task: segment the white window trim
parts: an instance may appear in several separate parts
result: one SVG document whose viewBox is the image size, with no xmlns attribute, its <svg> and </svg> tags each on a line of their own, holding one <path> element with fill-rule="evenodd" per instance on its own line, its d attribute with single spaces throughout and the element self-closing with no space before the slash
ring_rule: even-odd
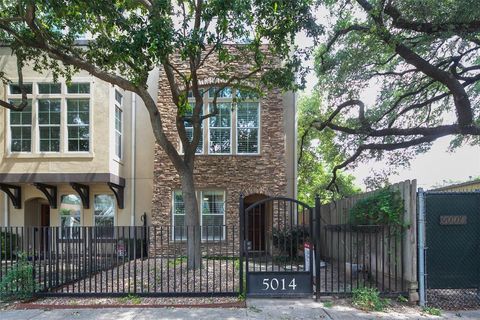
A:
<svg viewBox="0 0 480 320">
<path fill-rule="evenodd" d="M 197 204 L 199 208 L 201 237 L 201 242 L 211 241 L 225 241 L 226 237 L 226 222 L 227 206 L 226 201 L 227 197 L 226 190 L 218 189 L 203 189 L 205 190 L 200 190 L 196 192 Z M 221 239 L 213 238 L 208 239 L 203 237 L 203 215 L 202 211 L 203 197 L 203 192 L 222 192 L 224 200 L 224 206 L 223 221 L 222 225 L 224 230 L 223 231 L 223 235 Z M 170 237 L 173 242 L 180 242 L 188 240 L 186 234 L 180 239 L 175 239 L 174 226 L 174 221 L 175 197 L 174 199 L 175 192 L 181 192 L 180 188 L 172 191 L 171 210 L 171 222 L 170 226 L 171 230 L 171 237 Z M 200 202 L 198 200 L 200 196 Z"/>
<path fill-rule="evenodd" d="M 62 201 L 62 197 L 70 195 L 74 195 L 76 196 L 81 200 L 79 196 L 73 193 L 65 193 L 60 195 L 60 206 L 58 210 L 59 227 L 61 228 L 62 225 L 61 221 L 63 216 L 60 211 L 61 209 Z M 80 202 L 80 206 L 81 208 L 80 213 L 80 217 L 79 226 L 77 227 L 82 227 L 83 225 L 84 216 L 83 218 L 84 212 L 83 204 L 84 203 Z M 72 239 L 74 238 L 63 237 L 60 233 L 60 239 Z"/>
<path fill-rule="evenodd" d="M 201 142 L 201 148 L 202 148 L 201 152 L 195 152 L 195 155 L 204 155 L 205 153 L 205 135 L 206 129 L 205 131 L 206 125 L 206 123 L 209 121 L 206 119 L 204 119 L 202 125 L 201 130 L 202 138 L 200 142 Z M 182 143 L 180 139 L 178 139 L 179 147 L 179 154 L 184 155 L 184 149 Z M 203 104 L 202 109 L 203 114 L 205 114 L 205 104 Z M 194 101 L 190 98 L 189 102 L 193 102 Z M 187 128 L 186 126 L 186 130 L 187 129 L 191 128 L 193 131 L 193 127 L 192 127 Z"/>
<path fill-rule="evenodd" d="M 113 127 L 115 135 L 114 140 L 114 160 L 118 161 L 119 162 L 123 161 L 124 157 L 124 127 L 125 129 L 124 120 L 124 111 L 123 107 L 125 96 L 124 98 L 124 93 L 121 92 L 116 88 L 113 93 L 114 109 L 114 123 Z M 120 111 L 120 120 L 121 124 L 120 133 L 116 128 L 116 113 L 117 107 Z M 120 147 L 120 155 L 117 154 L 117 133 L 119 133 L 121 138 Z M 116 98 L 116 94 L 117 92 L 122 96 L 121 103 L 118 102 Z"/>
<path fill-rule="evenodd" d="M 224 101 L 226 102 L 221 101 L 217 101 L 217 105 L 220 104 L 230 104 L 230 152 L 228 153 L 215 153 L 210 151 L 210 129 L 211 131 L 210 121 L 207 121 L 208 130 L 207 143 L 206 142 L 207 148 L 207 154 L 210 155 L 220 155 L 218 156 L 227 155 L 233 155 L 233 125 L 234 117 L 233 119 L 234 112 L 232 111 L 233 103 L 231 100 L 229 101 Z M 211 105 L 210 101 L 208 101 L 208 111 L 210 114 L 210 105 Z M 225 129 L 228 127 L 214 127 L 214 129 Z"/>
<path fill-rule="evenodd" d="M 30 144 L 30 151 L 12 151 L 11 146 L 12 139 L 11 128 L 11 123 L 10 119 L 12 110 L 8 110 L 7 115 L 6 124 L 5 128 L 8 128 L 8 130 L 5 130 L 6 134 L 6 143 L 8 155 L 17 155 L 32 154 L 34 150 L 34 112 L 34 107 L 32 104 L 31 109 L 31 125 L 12 125 L 18 127 L 31 127 Z M 12 100 L 17 100 L 22 98 L 18 97 L 15 96 L 7 98 L 7 101 Z M 31 96 L 27 99 L 32 101 L 33 105 L 33 100 Z"/>
<path fill-rule="evenodd" d="M 78 77 L 71 80 L 72 83 L 90 83 L 90 94 L 71 94 L 67 93 L 66 81 L 62 79 L 57 80 L 61 85 L 61 93 L 47 94 L 40 94 L 38 88 L 38 84 L 45 83 L 54 83 L 52 79 L 38 78 L 30 78 L 24 79 L 24 84 L 32 84 L 32 94 L 27 94 L 27 98 L 32 101 L 31 143 L 30 152 L 26 151 L 19 152 L 15 151 L 11 152 L 11 134 L 10 109 L 6 117 L 6 128 L 10 128 L 6 132 L 6 138 L 7 156 L 19 156 L 23 158 L 34 158 L 43 156 L 54 157 L 71 156 L 92 157 L 94 148 L 93 141 L 93 136 L 94 132 L 93 127 L 93 116 L 94 112 L 93 108 L 94 102 L 94 98 L 92 92 L 94 88 L 94 81 L 92 78 Z M 84 98 L 89 100 L 89 151 L 69 151 L 68 148 L 67 98 L 80 99 Z M 60 140 L 60 147 L 58 152 L 54 151 L 40 151 L 40 138 L 38 122 L 38 99 L 61 99 Z M 7 100 L 14 99 L 22 99 L 21 94 L 10 94 L 10 85 L 7 85 Z M 12 79 L 13 84 L 18 83 L 18 79 Z"/>
<path fill-rule="evenodd" d="M 238 125 L 238 105 L 235 109 L 235 133 L 236 137 L 235 141 L 236 147 L 236 155 L 243 156 L 255 156 L 260 155 L 261 143 L 261 106 L 260 101 L 254 101 L 246 100 L 241 102 L 250 103 L 257 103 L 258 105 L 257 111 L 258 123 L 257 146 L 257 152 L 255 153 L 240 153 L 238 150 L 239 146 L 238 139 L 238 133 L 239 129 L 248 129 L 248 127 L 246 128 L 239 128 Z"/>
<path fill-rule="evenodd" d="M 113 237 L 115 238 L 116 236 L 118 208 L 117 206 L 116 197 L 113 193 L 97 193 L 93 194 L 93 199 L 92 218 L 92 226 L 96 228 L 96 224 L 95 217 L 96 219 L 95 208 L 95 197 L 101 195 L 105 195 L 112 196 L 113 198 L 114 215 L 113 218 Z"/>
<path fill-rule="evenodd" d="M 67 95 L 65 99 L 65 113 L 64 111 L 65 118 L 65 122 L 64 145 L 64 152 L 71 154 L 88 154 L 92 153 L 93 148 L 92 143 L 93 139 L 92 138 L 92 100 L 89 95 L 88 97 L 83 95 L 79 95 L 71 96 Z M 89 151 L 70 151 L 68 145 L 69 136 L 68 133 L 68 129 L 71 125 L 71 127 L 79 127 L 85 125 L 72 124 L 68 124 L 68 106 L 67 99 L 75 100 L 88 99 L 89 103 L 89 121 L 88 125 L 89 133 Z"/>
<path fill-rule="evenodd" d="M 62 127 L 62 99 L 59 97 L 57 98 L 49 96 L 47 97 L 41 97 L 37 96 L 35 100 L 36 115 L 35 130 L 38 133 L 36 138 L 38 141 L 36 144 L 36 153 L 41 154 L 57 154 L 62 152 L 62 136 L 63 132 Z M 60 124 L 56 125 L 50 125 L 52 124 L 44 125 L 39 124 L 39 100 L 60 100 Z M 41 145 L 41 141 L 40 128 L 42 127 L 57 127 L 60 129 L 59 136 L 59 151 L 40 151 Z M 33 130 L 33 125 L 32 128 Z"/>
</svg>

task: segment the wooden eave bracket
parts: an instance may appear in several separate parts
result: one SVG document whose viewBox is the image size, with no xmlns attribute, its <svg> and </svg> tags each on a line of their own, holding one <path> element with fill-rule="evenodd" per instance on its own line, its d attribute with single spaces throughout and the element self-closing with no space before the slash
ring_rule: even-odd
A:
<svg viewBox="0 0 480 320">
<path fill-rule="evenodd" d="M 57 186 L 40 183 L 34 183 L 33 185 L 43 193 L 46 197 L 48 201 L 51 208 L 56 209 L 57 207 L 57 203 L 58 195 Z"/>
<path fill-rule="evenodd" d="M 71 184 L 70 182 L 71 187 L 77 192 L 81 199 L 82 203 L 84 209 L 89 209 L 90 205 L 90 193 L 89 186 L 87 185 L 72 182 Z"/>
<path fill-rule="evenodd" d="M 12 185 L 8 184 L 0 183 L 0 190 L 1 190 L 6 193 L 11 200 L 13 205 L 15 209 L 21 209 L 21 187 L 19 186 Z"/>
<path fill-rule="evenodd" d="M 118 207 L 120 209 L 124 209 L 124 189 L 125 187 L 111 182 L 107 182 L 108 185 L 113 192 L 116 198 Z"/>
</svg>

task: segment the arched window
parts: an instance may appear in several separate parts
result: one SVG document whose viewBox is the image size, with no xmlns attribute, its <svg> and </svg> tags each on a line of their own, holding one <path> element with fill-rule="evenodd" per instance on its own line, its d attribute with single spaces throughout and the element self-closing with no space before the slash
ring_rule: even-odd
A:
<svg viewBox="0 0 480 320">
<path fill-rule="evenodd" d="M 79 196 L 72 194 L 67 195 L 61 195 L 61 203 L 59 211 L 60 218 L 61 234 L 61 238 L 73 238 L 78 237 L 80 229 L 81 221 L 81 215 L 82 205 L 81 200 Z"/>
</svg>

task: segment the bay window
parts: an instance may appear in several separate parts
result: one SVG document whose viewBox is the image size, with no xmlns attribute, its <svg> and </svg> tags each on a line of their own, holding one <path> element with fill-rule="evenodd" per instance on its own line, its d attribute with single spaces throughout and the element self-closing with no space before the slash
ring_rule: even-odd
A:
<svg viewBox="0 0 480 320">
<path fill-rule="evenodd" d="M 90 82 L 74 82 L 65 86 L 60 83 L 46 82 L 24 84 L 28 97 L 28 106 L 22 111 L 8 110 L 10 128 L 9 147 L 9 152 L 40 153 L 47 152 L 51 153 L 68 152 L 89 152 L 91 148 L 90 143 Z M 8 101 L 18 105 L 21 101 L 21 92 L 19 84 L 12 83 L 8 88 Z M 36 119 L 33 124 L 32 119 Z"/>
</svg>

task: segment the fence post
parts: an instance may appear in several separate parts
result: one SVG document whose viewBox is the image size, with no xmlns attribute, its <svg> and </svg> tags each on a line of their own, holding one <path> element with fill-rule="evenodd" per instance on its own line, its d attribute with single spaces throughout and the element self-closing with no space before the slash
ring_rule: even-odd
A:
<svg viewBox="0 0 480 320">
<path fill-rule="evenodd" d="M 425 215 L 426 211 L 425 198 L 425 194 L 422 188 L 418 188 L 418 201 L 419 205 L 418 224 L 418 254 L 419 260 L 418 264 L 419 282 L 419 302 L 420 306 L 425 306 L 426 300 L 425 275 Z"/>
<path fill-rule="evenodd" d="M 143 250 L 143 255 L 145 258 L 148 257 L 148 246 L 147 241 L 149 241 L 147 234 L 148 230 L 147 229 L 147 215 L 145 211 L 144 213 L 141 217 L 143 230 L 143 245 L 142 252 Z"/>
<path fill-rule="evenodd" d="M 320 199 L 319 195 L 316 195 L 315 198 L 315 233 L 314 231 L 315 237 L 315 274 L 314 272 L 316 290 L 315 295 L 317 302 L 320 294 L 320 265 L 321 267 L 320 260 L 320 240 L 321 224 Z"/>
<path fill-rule="evenodd" d="M 239 203 L 239 207 L 240 229 L 240 235 L 239 240 L 240 238 L 239 251 L 239 282 L 240 294 L 244 294 L 244 265 L 243 267 L 244 258 L 243 260 L 244 254 L 244 242 L 245 232 L 244 227 L 245 229 L 245 223 L 244 218 L 245 220 L 244 211 L 244 197 L 243 193 L 240 193 Z"/>
</svg>

